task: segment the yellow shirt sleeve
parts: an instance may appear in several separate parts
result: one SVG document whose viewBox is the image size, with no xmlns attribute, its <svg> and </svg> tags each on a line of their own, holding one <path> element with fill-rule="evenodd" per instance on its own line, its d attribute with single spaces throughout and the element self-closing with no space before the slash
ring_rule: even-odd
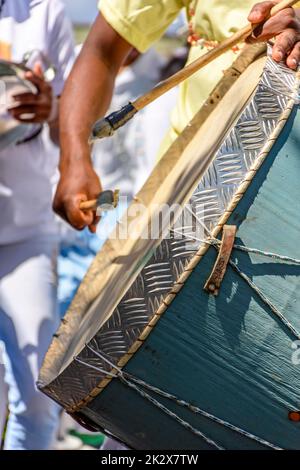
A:
<svg viewBox="0 0 300 470">
<path fill-rule="evenodd" d="M 186 6 L 189 2 L 188 0 L 100 0 L 99 5 L 99 10 L 106 20 L 113 28 L 121 36 L 134 47 L 141 52 L 145 52 L 151 45 L 161 37 L 166 29 L 174 20 L 182 8 Z"/>
</svg>

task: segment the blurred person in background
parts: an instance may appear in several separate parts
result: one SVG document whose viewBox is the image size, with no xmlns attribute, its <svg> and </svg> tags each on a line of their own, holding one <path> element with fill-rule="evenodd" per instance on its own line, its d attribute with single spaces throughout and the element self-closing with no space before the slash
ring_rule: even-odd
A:
<svg viewBox="0 0 300 470">
<path fill-rule="evenodd" d="M 143 53 L 160 37 L 180 12 L 182 8 L 186 8 L 189 24 L 188 40 L 191 45 L 188 63 L 196 59 L 244 25 L 247 15 L 254 28 L 261 22 L 266 21 L 257 34 L 252 34 L 251 41 L 265 41 L 276 36 L 272 57 L 277 61 L 284 60 L 290 68 L 296 69 L 300 60 L 300 13 L 298 9 L 288 8 L 269 19 L 270 10 L 280 0 L 257 3 L 253 0 L 246 0 L 242 2 L 238 0 L 132 0 L 100 0 L 99 5 L 100 13 L 77 60 L 67 84 L 62 101 L 61 114 L 64 124 L 61 134 L 61 157 L 60 162 L 61 176 L 54 202 L 54 210 L 73 226 L 80 230 L 87 226 L 94 233 L 99 219 L 94 211 L 80 211 L 80 202 L 96 198 L 102 188 L 99 178 L 93 167 L 88 140 L 94 122 L 106 113 L 110 103 L 116 77 L 121 66 L 132 47 Z M 180 87 L 180 95 L 175 112 L 172 116 L 172 126 L 161 152 L 167 149 L 200 108 L 210 92 L 221 78 L 224 70 L 230 67 L 235 57 L 235 50 L 226 53 L 186 80 Z M 89 76 L 88 87 L 84 87 L 86 80 Z"/>
<path fill-rule="evenodd" d="M 51 209 L 52 192 L 51 181 L 57 162 L 47 142 L 47 131 L 54 142 L 58 144 L 59 122 L 58 117 L 59 99 L 66 78 L 74 60 L 72 32 L 70 24 L 65 16 L 64 7 L 60 0 L 0 0 L 0 58 L 21 63 L 25 54 L 33 51 L 28 65 L 33 71 L 26 74 L 26 79 L 36 87 L 37 94 L 27 93 L 14 96 L 14 105 L 7 110 L 14 119 L 25 124 L 34 124 L 34 130 L 21 141 L 11 144 L 0 152 L 0 206 L 1 218 L 0 241 L 0 338 L 4 345 L 3 361 L 8 392 L 9 416 L 4 445 L 5 449 L 16 450 L 49 449 L 57 427 L 58 411 L 56 404 L 37 391 L 35 384 L 43 358 L 58 324 L 56 267 L 57 247 L 56 227 Z M 52 63 L 57 74 L 52 82 L 48 84 L 44 78 L 45 63 Z M 1 409 L 0 424 L 5 421 Z M 3 373 L 0 382 L 3 387 Z"/>
</svg>

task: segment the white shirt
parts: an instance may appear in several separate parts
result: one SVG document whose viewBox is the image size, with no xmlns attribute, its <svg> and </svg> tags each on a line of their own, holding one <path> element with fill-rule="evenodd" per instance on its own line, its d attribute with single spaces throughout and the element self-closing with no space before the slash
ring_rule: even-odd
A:
<svg viewBox="0 0 300 470">
<path fill-rule="evenodd" d="M 0 238 L 0 245 L 21 241 L 41 233 L 54 233 L 56 228 L 51 207 L 52 193 L 51 178 L 57 165 L 57 154 L 47 142 L 46 133 L 42 133 L 39 137 L 25 144 L 10 146 L 0 152 L 0 213 L 1 217 Z M 65 80 L 73 64 L 74 56 L 72 29 L 65 13 L 64 7 L 60 0 L 6 0 L 0 19 L 0 52 L 4 50 L 10 51 L 10 59 L 17 62 L 21 62 L 25 53 L 37 49 L 49 62 L 55 66 L 57 73 L 52 85 L 56 97 L 61 94 Z M 38 61 L 40 54 L 35 54 Z"/>
</svg>

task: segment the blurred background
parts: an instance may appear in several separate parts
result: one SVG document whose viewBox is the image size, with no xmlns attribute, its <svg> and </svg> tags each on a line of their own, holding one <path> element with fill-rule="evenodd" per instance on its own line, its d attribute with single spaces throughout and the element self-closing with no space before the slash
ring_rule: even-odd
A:
<svg viewBox="0 0 300 470">
<path fill-rule="evenodd" d="M 76 43 L 78 44 L 82 43 L 85 39 L 92 23 L 95 19 L 98 13 L 98 6 L 99 0 L 62 0 L 66 7 L 67 12 L 74 26 L 74 32 Z M 179 46 L 184 43 L 184 37 L 187 30 L 187 26 L 184 11 L 182 13 L 167 31 L 165 37 L 156 44 L 156 49 L 163 54 L 168 56 L 171 52 L 173 47 Z"/>
<path fill-rule="evenodd" d="M 97 6 L 98 2 L 97 0 L 62 0 L 66 7 L 67 12 L 74 26 L 75 39 L 77 44 L 83 42 L 89 30 L 90 26 L 98 14 L 98 10 Z"/>
<path fill-rule="evenodd" d="M 63 0 L 63 2 L 66 6 L 67 11 L 73 23 L 76 25 L 88 26 L 93 22 L 97 14 L 98 10 L 97 6 L 98 0 Z"/>
</svg>

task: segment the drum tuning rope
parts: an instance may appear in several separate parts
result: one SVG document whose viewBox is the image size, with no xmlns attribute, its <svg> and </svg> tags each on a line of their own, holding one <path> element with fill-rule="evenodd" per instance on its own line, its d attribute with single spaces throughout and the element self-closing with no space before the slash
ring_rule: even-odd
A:
<svg viewBox="0 0 300 470">
<path fill-rule="evenodd" d="M 259 297 L 265 305 L 267 305 L 272 312 L 289 330 L 297 339 L 300 339 L 300 333 L 290 322 L 284 315 L 271 301 L 263 292 L 238 266 L 231 258 L 228 262 L 231 266 L 239 275 L 252 289 Z M 213 246 L 218 252 L 221 241 L 214 237 L 210 230 L 191 208 L 187 206 L 187 210 L 192 214 L 199 223 L 205 229 L 209 236 L 206 240 L 202 240 L 175 229 L 171 230 L 175 233 L 179 234 L 185 238 Z M 300 260 L 285 256 L 265 251 L 238 245 L 234 245 L 233 248 L 240 251 L 256 254 L 285 262 L 289 262 L 300 266 Z"/>
<path fill-rule="evenodd" d="M 300 265 L 300 260 L 290 257 L 284 256 L 269 252 L 245 246 L 238 245 L 234 245 L 234 248 L 237 250 L 254 254 L 256 254 L 267 257 L 277 260 L 285 262 L 290 262 L 297 265 Z"/>
<path fill-rule="evenodd" d="M 247 283 L 256 293 L 259 297 L 281 321 L 297 339 L 300 339 L 300 334 L 298 331 L 282 313 L 266 296 L 258 286 L 244 273 L 240 269 L 236 263 L 229 259 L 229 263 L 232 267 Z"/>
<path fill-rule="evenodd" d="M 194 427 L 189 423 L 181 418 L 176 414 L 146 392 L 142 389 L 145 389 L 174 402 L 178 405 L 189 410 L 196 415 L 200 415 L 209 420 L 214 422 L 235 432 L 266 447 L 272 448 L 274 450 L 282 450 L 281 448 L 251 433 L 240 428 L 199 408 L 184 400 L 177 398 L 176 396 L 151 385 L 142 380 L 135 377 L 134 376 L 123 371 L 103 354 L 93 348 L 88 344 L 84 345 L 94 354 L 111 367 L 115 372 L 103 370 L 99 367 L 82 360 L 74 356 L 74 360 L 85 366 L 95 370 L 110 377 L 119 379 L 122 383 L 135 391 L 144 398 L 160 409 L 166 414 L 174 419 L 180 424 L 194 434 L 202 438 L 206 442 L 219 450 L 225 450 L 222 446 L 214 441 L 199 430 Z"/>
<path fill-rule="evenodd" d="M 300 265 L 300 259 L 298 259 L 286 256 L 249 247 L 241 245 L 234 244 L 234 249 L 245 252 L 250 253 L 256 254 L 267 257 L 277 260 L 285 262 L 290 262 L 297 265 Z M 171 231 L 178 234 L 195 241 L 212 245 L 217 245 L 218 247 L 221 243 L 221 241 L 213 236 L 211 232 L 201 219 L 197 215 L 188 205 L 186 209 L 190 212 L 206 231 L 210 236 L 206 239 L 202 239 L 194 237 L 195 236 L 185 234 L 185 233 L 175 229 L 171 229 Z"/>
<path fill-rule="evenodd" d="M 234 249 L 240 251 L 249 253 L 256 254 L 277 260 L 285 262 L 289 262 L 300 266 L 300 260 L 295 258 L 290 257 L 281 255 L 274 253 L 261 250 L 241 245 L 234 244 Z M 186 234 L 176 229 L 171 229 L 170 232 L 184 237 L 193 241 L 201 243 L 208 244 L 212 246 L 220 246 L 221 242 L 220 240 L 213 237 L 210 237 L 206 239 L 201 239 L 196 237 L 192 235 Z"/>
</svg>

